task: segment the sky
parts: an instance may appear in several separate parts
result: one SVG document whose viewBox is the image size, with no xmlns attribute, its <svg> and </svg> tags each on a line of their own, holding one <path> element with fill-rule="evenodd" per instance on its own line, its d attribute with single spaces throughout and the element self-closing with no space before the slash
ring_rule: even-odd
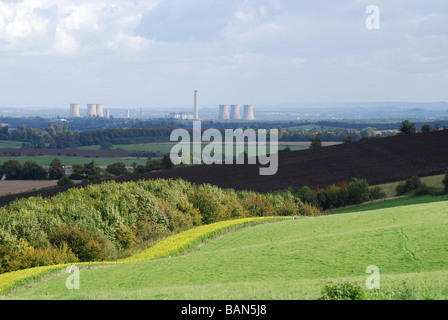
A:
<svg viewBox="0 0 448 320">
<path fill-rule="evenodd" d="M 100 0 L 96 1 L 40 0 L 0 0 L 0 107 L 69 107 L 69 103 L 101 103 L 109 108 L 132 107 L 165 107 L 193 105 L 193 90 L 199 90 L 199 101 L 201 105 L 236 104 L 270 105 L 299 102 L 405 101 L 414 102 L 448 101 L 448 1 L 444 0 L 305 0 Z M 368 5 L 376 5 L 380 13 L 380 29 L 368 29 L 365 24 L 371 13 L 365 13 Z"/>
</svg>

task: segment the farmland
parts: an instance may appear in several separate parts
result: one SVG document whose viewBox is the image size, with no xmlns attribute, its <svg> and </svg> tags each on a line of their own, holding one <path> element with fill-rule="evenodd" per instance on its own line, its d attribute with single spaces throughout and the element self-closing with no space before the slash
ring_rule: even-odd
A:
<svg viewBox="0 0 448 320">
<path fill-rule="evenodd" d="M 448 299 L 447 281 L 448 201 L 438 198 L 433 203 L 424 198 L 412 204 L 341 214 L 260 225 L 230 233 L 211 242 L 192 253 L 169 258 L 104 268 L 100 267 L 89 270 L 81 270 L 80 279 L 81 289 L 70 291 L 65 288 L 66 276 L 53 277 L 12 295 L 12 299 L 228 299 L 318 299 L 325 284 L 330 282 L 339 283 L 351 282 L 360 286 L 366 299 Z M 381 290 L 370 291 L 365 288 L 366 268 L 371 265 L 377 265 L 381 272 Z"/>
<path fill-rule="evenodd" d="M 95 164 L 101 166 L 106 166 L 113 163 L 118 162 L 122 162 L 129 166 L 135 163 L 143 165 L 147 163 L 147 159 L 138 159 L 133 157 L 117 158 L 88 157 L 59 156 L 57 156 L 62 162 L 65 166 L 70 166 L 74 164 L 84 164 L 95 160 Z M 49 166 L 51 162 L 55 157 L 53 156 L 33 156 L 31 157 L 24 156 L 20 157 L 1 157 L 0 160 L 1 162 L 5 162 L 12 159 L 15 159 L 23 163 L 27 161 L 33 161 L 37 162 L 40 166 Z"/>
</svg>

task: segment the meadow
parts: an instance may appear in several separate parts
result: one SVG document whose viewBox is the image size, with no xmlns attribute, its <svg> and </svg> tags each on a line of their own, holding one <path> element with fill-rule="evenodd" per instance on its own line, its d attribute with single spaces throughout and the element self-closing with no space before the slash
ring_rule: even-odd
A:
<svg viewBox="0 0 448 320">
<path fill-rule="evenodd" d="M 11 299 L 244 299 L 319 299 L 324 286 L 329 283 L 351 283 L 361 286 L 365 299 L 448 299 L 448 198 L 426 196 L 412 199 L 413 203 L 400 203 L 401 199 L 389 206 L 384 202 L 380 208 L 347 213 L 299 219 L 260 225 L 226 234 L 188 254 L 150 261 L 80 270 L 80 290 L 67 290 L 65 286 L 66 275 L 49 278 L 13 294 Z M 381 273 L 381 289 L 371 291 L 365 288 L 366 268 L 372 265 L 378 266 Z"/>
<path fill-rule="evenodd" d="M 113 158 L 91 157 L 85 157 L 63 156 L 57 156 L 61 160 L 64 165 L 69 166 L 76 164 L 81 164 L 90 163 L 91 161 L 95 161 L 95 164 L 101 166 L 106 166 L 113 163 L 119 162 L 123 162 L 125 165 L 130 166 L 134 163 L 136 163 L 139 165 L 145 165 L 148 160 L 144 158 L 136 159 L 138 158 Z M 15 156 L 17 157 L 0 157 L 0 163 L 3 163 L 9 160 L 14 159 L 19 160 L 22 164 L 28 161 L 33 161 L 37 162 L 40 166 L 49 166 L 51 162 L 56 156 Z"/>
</svg>

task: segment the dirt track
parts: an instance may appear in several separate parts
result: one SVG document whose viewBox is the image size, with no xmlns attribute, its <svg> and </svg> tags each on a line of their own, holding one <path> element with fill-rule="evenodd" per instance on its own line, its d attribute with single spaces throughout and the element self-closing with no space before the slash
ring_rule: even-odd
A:
<svg viewBox="0 0 448 320">
<path fill-rule="evenodd" d="M 331 146 L 322 148 L 283 153 L 279 153 L 279 166 L 278 173 L 273 176 L 259 176 L 259 165 L 219 165 L 187 167 L 133 176 L 122 177 L 114 180 L 119 182 L 133 180 L 163 178 L 181 178 L 197 184 L 208 183 L 225 188 L 233 188 L 239 190 L 250 190 L 265 192 L 285 189 L 289 187 L 301 187 L 306 185 L 315 188 L 328 186 L 343 181 L 348 181 L 353 177 L 367 179 L 370 185 L 386 183 L 406 179 L 414 175 L 423 176 L 442 174 L 448 169 L 448 130 L 436 132 L 408 135 L 404 135 Z M 68 188 L 54 188 L 45 190 L 23 194 L 24 198 L 40 193 L 44 196 L 51 196 Z M 0 207 L 14 200 L 17 196 L 0 197 Z"/>
</svg>

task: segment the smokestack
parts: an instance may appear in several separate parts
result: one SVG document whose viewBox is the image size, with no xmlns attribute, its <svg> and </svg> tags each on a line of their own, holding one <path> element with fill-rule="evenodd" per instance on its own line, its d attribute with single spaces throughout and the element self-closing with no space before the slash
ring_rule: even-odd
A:
<svg viewBox="0 0 448 320">
<path fill-rule="evenodd" d="M 101 104 L 97 104 L 96 106 L 96 110 L 97 116 L 102 118 L 104 117 L 103 112 L 103 105 Z"/>
<path fill-rule="evenodd" d="M 80 115 L 79 104 L 71 104 L 70 107 L 70 117 L 73 118 L 80 118 Z"/>
<path fill-rule="evenodd" d="M 128 109 L 126 109 L 126 119 L 130 119 L 130 110 Z"/>
<path fill-rule="evenodd" d="M 229 112 L 229 106 L 227 105 L 220 105 L 219 108 L 220 108 L 219 115 L 219 120 L 226 120 L 230 119 Z"/>
<path fill-rule="evenodd" d="M 251 105 L 245 105 L 244 108 L 244 120 L 251 121 L 255 120 L 253 112 L 253 106 Z"/>
<path fill-rule="evenodd" d="M 199 91 L 195 90 L 194 95 L 194 120 L 199 120 L 199 114 L 198 97 L 198 92 Z"/>
<path fill-rule="evenodd" d="M 230 119 L 237 120 L 241 120 L 240 107 L 239 105 L 231 105 L 231 112 Z"/>
<path fill-rule="evenodd" d="M 106 118 L 109 119 L 110 117 L 110 111 L 108 108 L 106 111 Z"/>
<path fill-rule="evenodd" d="M 88 104 L 87 107 L 87 116 L 89 117 L 93 117 L 97 115 L 96 110 L 96 104 Z"/>
</svg>

